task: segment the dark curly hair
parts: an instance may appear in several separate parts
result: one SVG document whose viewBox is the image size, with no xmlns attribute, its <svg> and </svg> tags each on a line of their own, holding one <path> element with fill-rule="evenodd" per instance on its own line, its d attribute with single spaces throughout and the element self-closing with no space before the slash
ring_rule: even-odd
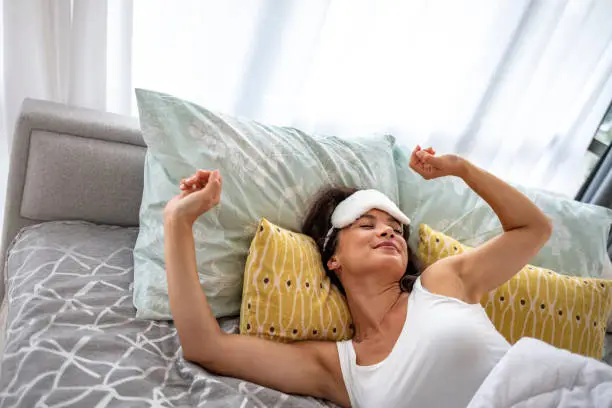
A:
<svg viewBox="0 0 612 408">
<path fill-rule="evenodd" d="M 336 274 L 328 268 L 327 263 L 335 252 L 338 240 L 338 234 L 339 230 L 334 229 L 324 250 L 323 246 L 326 236 L 331 226 L 331 217 L 334 210 L 338 204 L 358 190 L 357 188 L 343 187 L 328 187 L 321 191 L 316 197 L 307 214 L 302 227 L 302 232 L 314 239 L 321 254 L 323 265 L 327 275 L 333 284 L 337 286 L 343 295 L 346 295 L 344 288 Z M 420 272 L 418 260 L 408 246 L 408 252 L 409 258 L 406 271 L 398 283 L 401 291 L 406 292 L 410 292 Z M 410 229 L 405 226 L 403 236 L 408 243 L 410 233 Z"/>
</svg>

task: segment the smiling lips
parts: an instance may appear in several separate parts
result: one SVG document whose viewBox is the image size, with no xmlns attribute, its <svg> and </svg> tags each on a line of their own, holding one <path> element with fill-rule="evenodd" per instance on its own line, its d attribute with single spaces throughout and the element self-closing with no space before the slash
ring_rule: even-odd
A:
<svg viewBox="0 0 612 408">
<path fill-rule="evenodd" d="M 392 248 L 399 252 L 399 249 L 398 249 L 396 244 L 391 241 L 387 240 L 388 241 L 384 241 L 376 245 L 375 248 L 388 247 Z"/>
</svg>

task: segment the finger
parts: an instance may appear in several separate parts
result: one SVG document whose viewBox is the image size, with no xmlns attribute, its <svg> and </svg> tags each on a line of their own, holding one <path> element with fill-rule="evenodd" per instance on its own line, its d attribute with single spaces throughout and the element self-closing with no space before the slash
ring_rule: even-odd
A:
<svg viewBox="0 0 612 408">
<path fill-rule="evenodd" d="M 186 182 L 184 183 L 179 185 L 180 189 L 183 191 L 192 191 L 195 186 L 195 184 L 193 183 Z"/>
<path fill-rule="evenodd" d="M 419 152 L 419 156 L 423 158 L 425 157 L 432 156 L 432 154 L 429 149 L 424 149 Z"/>
<path fill-rule="evenodd" d="M 221 180 L 220 175 L 213 172 L 210 176 L 208 182 L 204 188 L 193 193 L 198 197 L 206 201 L 206 202 L 210 207 L 207 208 L 209 209 L 215 206 L 220 202 L 221 188 Z"/>
<path fill-rule="evenodd" d="M 410 161 L 416 160 L 414 161 L 419 161 L 419 157 L 418 154 L 421 150 L 421 148 L 418 144 L 414 149 L 411 154 Z"/>
<path fill-rule="evenodd" d="M 187 183 L 185 187 L 193 191 L 199 190 L 205 187 L 209 179 L 211 171 L 197 170 L 193 176 L 189 178 Z"/>
<path fill-rule="evenodd" d="M 187 178 L 189 179 L 186 179 L 184 183 L 183 183 L 186 188 L 189 189 L 193 188 L 193 186 L 195 183 L 195 181 L 191 178 Z"/>
<path fill-rule="evenodd" d="M 417 155 L 420 160 L 424 163 L 433 165 L 434 166 L 438 163 L 439 157 L 435 156 L 428 152 L 424 150 L 421 151 L 417 153 Z"/>
<path fill-rule="evenodd" d="M 421 160 L 416 157 L 416 155 L 413 155 L 410 159 L 409 163 L 409 167 L 416 171 L 417 171 L 417 168 L 422 164 Z"/>
<path fill-rule="evenodd" d="M 419 162 L 420 163 L 411 164 L 411 169 L 425 179 L 429 179 L 429 173 L 426 171 L 425 166 L 423 163 Z"/>
<path fill-rule="evenodd" d="M 431 147 L 428 147 L 428 148 L 424 150 L 430 153 L 430 154 L 435 155 L 435 150 Z"/>
<path fill-rule="evenodd" d="M 190 189 L 192 186 L 194 182 L 193 176 L 190 177 L 182 180 L 181 185 L 182 183 L 185 187 Z"/>
<path fill-rule="evenodd" d="M 421 158 L 419 157 L 420 153 L 420 151 L 416 151 L 416 150 L 412 152 L 412 153 L 409 160 L 409 165 L 412 167 L 419 166 L 422 162 Z"/>
<path fill-rule="evenodd" d="M 203 188 L 208 180 L 210 172 L 204 171 L 199 169 L 196 173 L 188 178 L 181 181 L 181 189 L 194 190 Z"/>
<path fill-rule="evenodd" d="M 425 161 L 427 157 L 431 156 L 432 155 L 428 152 L 424 150 L 421 150 L 416 152 L 416 156 L 419 160 L 424 161 Z"/>
<path fill-rule="evenodd" d="M 203 185 L 205 185 L 207 183 L 212 172 L 211 171 L 203 170 L 197 170 L 196 175 L 195 175 L 198 181 L 199 182 Z"/>
<path fill-rule="evenodd" d="M 181 192 L 183 192 L 189 194 L 195 191 L 196 191 L 196 186 L 193 184 L 188 186 L 184 186 L 181 188 Z"/>
<path fill-rule="evenodd" d="M 201 190 L 202 194 L 209 194 L 213 196 L 219 193 L 221 185 L 221 177 L 219 172 L 216 170 L 210 174 L 206 186 Z"/>
</svg>

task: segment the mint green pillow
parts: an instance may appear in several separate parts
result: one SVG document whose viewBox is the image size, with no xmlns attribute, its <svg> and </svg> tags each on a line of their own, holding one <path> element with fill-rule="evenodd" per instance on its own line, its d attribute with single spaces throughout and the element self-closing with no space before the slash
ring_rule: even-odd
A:
<svg viewBox="0 0 612 408">
<path fill-rule="evenodd" d="M 395 146 L 394 157 L 398 174 L 398 183 L 400 198 L 400 207 L 411 219 L 415 225 L 426 223 L 436 230 L 453 237 L 465 245 L 477 246 L 502 232 L 501 224 L 491 208 L 460 179 L 455 177 L 448 177 L 426 181 L 408 167 L 411 150 L 404 146 Z M 531 188 L 516 187 L 527 196 L 553 221 L 553 234 L 547 243 L 529 263 L 570 275 L 612 279 L 612 266 L 607 251 L 607 239 L 612 221 L 612 210 L 579 202 L 540 190 Z M 410 245 L 415 249 L 417 245 L 418 234 L 412 234 Z"/>
<path fill-rule="evenodd" d="M 198 219 L 193 228 L 195 238 L 198 275 L 216 317 L 239 314 L 243 274 L 249 247 L 259 221 L 263 217 L 283 228 L 298 231 L 315 194 L 326 185 L 339 185 L 379 189 L 397 202 L 398 196 L 396 172 L 393 160 L 394 137 L 385 136 L 348 140 L 327 136 L 314 136 L 296 129 L 262 125 L 254 121 L 216 114 L 197 105 L 165 94 L 144 90 L 136 90 L 142 133 L 148 148 L 145 164 L 144 189 L 140 213 L 140 230 L 134 251 L 134 301 L 138 318 L 171 319 L 169 307 L 163 248 L 163 207 L 179 190 L 178 185 L 181 179 L 190 175 L 197 169 L 219 169 L 223 177 L 223 189 L 220 205 Z"/>
</svg>

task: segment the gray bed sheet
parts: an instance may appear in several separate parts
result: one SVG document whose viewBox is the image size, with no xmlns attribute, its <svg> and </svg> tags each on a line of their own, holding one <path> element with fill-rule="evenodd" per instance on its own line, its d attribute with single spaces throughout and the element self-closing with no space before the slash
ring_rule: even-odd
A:
<svg viewBox="0 0 612 408">
<path fill-rule="evenodd" d="M 137 228 L 101 226 L 83 222 L 48 222 L 24 229 L 14 240 L 7 259 L 8 299 L 8 314 L 5 349 L 0 366 L 0 407 L 238 407 L 334 407 L 331 403 L 313 398 L 288 395 L 245 381 L 211 374 L 202 368 L 183 359 L 175 328 L 171 322 L 137 320 L 132 302 L 133 262 L 132 251 L 138 232 Z M 238 332 L 238 319 L 226 319 L 220 322 L 225 331 Z"/>
</svg>

